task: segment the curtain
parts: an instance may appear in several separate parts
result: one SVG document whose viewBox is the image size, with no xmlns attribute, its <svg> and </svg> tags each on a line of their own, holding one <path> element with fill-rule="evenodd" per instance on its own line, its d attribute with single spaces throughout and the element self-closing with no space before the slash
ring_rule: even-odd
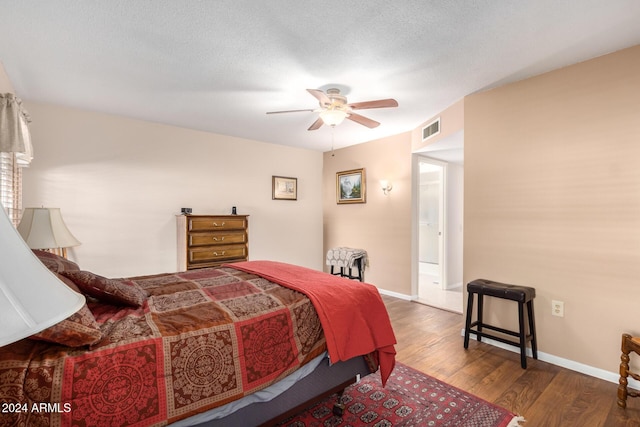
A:
<svg viewBox="0 0 640 427">
<path fill-rule="evenodd" d="M 12 153 L 16 153 L 18 163 L 22 166 L 27 166 L 31 161 L 33 157 L 33 150 L 30 135 L 27 124 L 31 121 L 29 115 L 23 107 L 21 100 L 11 93 L 0 94 L 0 152 Z"/>
</svg>

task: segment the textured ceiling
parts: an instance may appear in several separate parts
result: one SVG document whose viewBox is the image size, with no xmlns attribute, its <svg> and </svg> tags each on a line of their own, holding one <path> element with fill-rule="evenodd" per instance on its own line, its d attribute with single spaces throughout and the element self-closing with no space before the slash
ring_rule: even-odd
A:
<svg viewBox="0 0 640 427">
<path fill-rule="evenodd" d="M 173 0 L 81 1 L 0 0 L 0 59 L 18 95 L 26 100 L 58 104 L 257 140 L 325 151 L 331 149 L 333 136 L 337 148 L 411 130 L 466 95 L 487 88 L 514 81 L 640 43 L 640 0 L 548 0 L 524 1 L 502 0 L 432 1 L 420 0 L 316 1 L 292 0 L 253 1 L 233 0 Z M 305 89 L 339 87 L 351 102 L 395 97 L 399 108 L 363 110 L 361 114 L 383 123 L 373 130 L 347 120 L 332 131 L 326 125 L 316 131 L 306 131 L 316 118 L 315 112 L 267 115 L 266 111 L 314 108 L 319 104 Z"/>
</svg>

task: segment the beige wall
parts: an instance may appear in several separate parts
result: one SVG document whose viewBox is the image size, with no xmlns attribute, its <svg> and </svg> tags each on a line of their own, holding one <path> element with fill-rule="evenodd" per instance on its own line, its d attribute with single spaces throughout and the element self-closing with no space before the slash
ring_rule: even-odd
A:
<svg viewBox="0 0 640 427">
<path fill-rule="evenodd" d="M 412 131 L 412 152 L 417 152 L 422 151 L 428 146 L 448 138 L 464 129 L 464 99 L 461 99 L 437 115 L 424 122 Z M 423 132 L 423 127 L 431 123 L 438 118 L 440 118 L 440 133 L 431 137 L 426 141 L 422 140 Z"/>
<path fill-rule="evenodd" d="M 371 265 L 366 271 L 365 280 L 382 289 L 406 295 L 411 295 L 411 134 L 407 132 L 402 134 L 357 145 L 330 152 L 324 153 L 323 185 L 324 235 L 324 249 L 340 246 L 360 248 L 367 250 Z M 366 204 L 336 204 L 336 172 L 358 168 L 366 168 Z M 393 190 L 385 197 L 378 181 L 388 179 L 393 185 Z"/>
<path fill-rule="evenodd" d="M 83 245 L 72 249 L 70 256 L 84 268 L 109 277 L 176 271 L 176 216 L 182 207 L 191 207 L 196 214 L 228 214 L 235 205 L 241 214 L 249 214 L 249 258 L 279 260 L 318 269 L 323 268 L 322 223 L 322 153 L 313 151 L 236 138 L 28 101 L 26 106 L 33 119 L 31 128 L 36 157 L 24 174 L 24 206 L 60 206 L 67 225 Z M 271 175 L 298 177 L 298 201 L 280 201 L 271 199 Z"/>
<path fill-rule="evenodd" d="M 465 159 L 464 282 L 480 277 L 536 287 L 536 316 L 540 351 L 615 373 L 619 362 L 620 334 L 625 331 L 640 333 L 638 302 L 640 298 L 640 46 L 625 50 L 466 98 L 464 115 Z M 499 325 L 515 327 L 515 307 L 506 302 L 493 300 L 488 303 L 491 320 Z M 565 318 L 551 316 L 551 299 L 565 301 Z"/>
<path fill-rule="evenodd" d="M 14 93 L 14 89 L 4 69 L 4 65 L 0 62 L 0 93 Z"/>
</svg>

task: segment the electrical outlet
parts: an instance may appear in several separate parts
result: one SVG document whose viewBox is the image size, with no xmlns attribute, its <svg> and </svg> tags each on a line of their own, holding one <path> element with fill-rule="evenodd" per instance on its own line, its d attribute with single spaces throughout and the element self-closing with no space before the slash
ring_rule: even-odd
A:
<svg viewBox="0 0 640 427">
<path fill-rule="evenodd" d="M 560 317 L 564 317 L 564 302 L 562 301 L 552 300 L 551 305 L 552 303 L 552 315 Z"/>
</svg>

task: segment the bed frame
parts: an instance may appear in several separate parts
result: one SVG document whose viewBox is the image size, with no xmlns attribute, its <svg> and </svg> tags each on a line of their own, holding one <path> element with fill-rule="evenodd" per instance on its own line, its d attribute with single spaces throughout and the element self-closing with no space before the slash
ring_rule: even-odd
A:
<svg viewBox="0 0 640 427">
<path fill-rule="evenodd" d="M 312 405 L 336 393 L 342 393 L 346 387 L 358 381 L 358 376 L 363 377 L 371 373 L 364 357 L 356 357 L 346 361 L 336 363 L 330 366 L 327 359 L 323 360 L 314 371 L 296 383 L 290 388 L 269 402 L 259 402 L 251 404 L 225 417 L 194 425 L 194 427 L 260 426 L 262 427 L 273 426 L 297 414 Z"/>
</svg>

